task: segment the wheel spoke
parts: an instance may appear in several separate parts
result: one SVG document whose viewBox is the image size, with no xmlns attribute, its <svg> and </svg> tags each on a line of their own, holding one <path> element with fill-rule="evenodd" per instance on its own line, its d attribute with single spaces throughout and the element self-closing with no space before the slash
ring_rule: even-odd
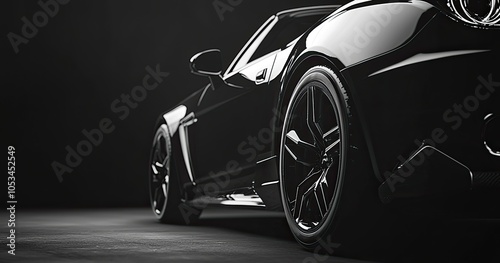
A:
<svg viewBox="0 0 500 263">
<path fill-rule="evenodd" d="M 333 149 L 337 149 L 340 142 L 340 134 L 339 127 L 338 125 L 328 131 L 323 135 L 323 138 L 325 142 L 326 147 L 325 148 L 325 153 L 331 153 L 329 152 Z"/>
<path fill-rule="evenodd" d="M 163 179 L 162 177 L 166 175 L 168 172 L 167 168 L 169 164 L 168 165 L 169 160 L 168 155 L 162 151 L 160 141 L 158 140 L 155 145 L 154 147 L 153 162 L 151 166 L 152 167 L 153 175 L 153 181 L 156 182 L 162 181 Z"/>
<path fill-rule="evenodd" d="M 157 168 L 156 169 L 156 165 L 151 165 L 152 170 L 154 175 L 156 175 L 153 177 L 157 177 L 155 176 L 158 175 L 159 172 Z"/>
<path fill-rule="evenodd" d="M 159 206 L 160 207 L 161 207 L 163 203 L 164 197 L 163 190 L 161 186 L 159 186 L 155 189 L 154 200 L 154 206 L 157 211 Z"/>
<path fill-rule="evenodd" d="M 328 145 L 325 150 L 326 153 L 331 153 L 329 152 L 333 149 L 337 149 L 340 142 L 340 138 L 339 138 Z"/>
<path fill-rule="evenodd" d="M 162 180 L 158 183 L 156 185 L 154 196 L 154 204 L 155 209 L 159 211 L 159 208 L 161 208 L 166 200 L 167 196 L 167 190 L 168 176 L 165 175 Z"/>
<path fill-rule="evenodd" d="M 298 135 L 295 130 L 290 130 L 286 135 L 287 139 L 285 143 L 285 147 L 287 151 L 295 161 L 309 167 L 313 166 L 318 160 L 320 152 L 318 148 L 311 144 L 302 140 Z"/>
<path fill-rule="evenodd" d="M 155 182 L 160 182 L 167 173 L 167 169 L 166 168 L 163 164 L 158 162 L 153 162 L 155 163 L 151 165 L 152 167 L 153 174 L 152 175 Z"/>
<path fill-rule="evenodd" d="M 287 133 L 286 137 L 291 141 L 297 145 L 300 146 L 305 149 L 315 153 L 319 153 L 318 149 L 313 145 L 300 139 L 295 130 L 292 130 Z"/>
<path fill-rule="evenodd" d="M 324 140 L 332 140 L 335 139 L 330 137 L 333 137 L 338 138 L 339 136 L 339 127 L 338 125 L 328 131 L 322 136 Z"/>
<path fill-rule="evenodd" d="M 314 87 L 310 87 L 307 91 L 307 125 L 310 131 L 313 136 L 315 142 L 319 147 L 324 148 L 323 135 L 321 128 L 318 123 L 316 110 L 317 98 L 315 98 L 315 93 Z"/>
<path fill-rule="evenodd" d="M 295 161 L 305 166 L 310 167 L 314 166 L 316 161 L 312 158 L 308 158 L 300 156 L 294 153 L 294 150 L 292 150 L 293 146 L 291 144 L 290 146 L 286 145 L 284 147 L 286 150 Z M 296 152 L 298 151 L 296 150 L 295 150 Z"/>
<path fill-rule="evenodd" d="M 294 213 L 294 218 L 298 220 L 298 219 L 302 213 L 306 205 L 305 201 L 307 198 L 311 193 L 314 188 L 314 184 L 318 179 L 321 174 L 321 170 L 316 168 L 313 168 L 303 181 L 297 186 L 296 192 L 295 196 L 296 196 L 295 200 Z"/>
<path fill-rule="evenodd" d="M 326 179 L 326 175 L 327 175 L 329 169 L 324 169 L 326 170 L 323 170 L 321 175 L 319 179 L 316 182 L 314 189 L 315 198 L 320 212 L 322 217 L 325 215 L 328 209 L 328 201 L 327 203 L 325 192 L 328 188 L 328 183 Z"/>
</svg>

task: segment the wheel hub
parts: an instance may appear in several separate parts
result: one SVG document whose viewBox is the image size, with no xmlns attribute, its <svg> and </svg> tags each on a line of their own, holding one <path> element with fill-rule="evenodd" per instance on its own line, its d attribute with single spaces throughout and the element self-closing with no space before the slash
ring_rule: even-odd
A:
<svg viewBox="0 0 500 263">
<path fill-rule="evenodd" d="M 324 153 L 321 160 L 321 164 L 320 165 L 322 169 L 327 169 L 333 162 L 333 158 L 329 155 L 325 153 Z"/>
</svg>

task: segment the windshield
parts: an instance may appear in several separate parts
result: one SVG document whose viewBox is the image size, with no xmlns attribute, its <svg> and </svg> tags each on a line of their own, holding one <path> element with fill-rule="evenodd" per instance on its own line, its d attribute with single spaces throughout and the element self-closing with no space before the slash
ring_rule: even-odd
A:
<svg viewBox="0 0 500 263">
<path fill-rule="evenodd" d="M 291 42 L 299 37 L 325 15 L 325 13 L 313 13 L 315 14 L 300 16 L 295 16 L 291 17 L 285 16 L 279 19 L 275 15 L 269 18 L 256 32 L 250 39 L 233 61 L 226 72 L 226 75 L 241 69 L 246 65 L 274 51 L 283 49 Z"/>
<path fill-rule="evenodd" d="M 256 32 L 245 45 L 233 61 L 227 70 L 226 75 L 229 73 L 241 68 L 249 62 L 251 56 L 254 52 L 257 47 L 262 41 L 267 34 L 277 22 L 278 18 L 274 15 L 268 19 Z"/>
</svg>

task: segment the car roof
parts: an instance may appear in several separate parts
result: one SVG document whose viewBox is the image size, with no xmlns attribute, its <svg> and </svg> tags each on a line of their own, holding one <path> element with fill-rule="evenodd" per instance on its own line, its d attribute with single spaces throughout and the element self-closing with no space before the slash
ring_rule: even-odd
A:
<svg viewBox="0 0 500 263">
<path fill-rule="evenodd" d="M 307 16 L 314 15 L 326 14 L 331 13 L 340 7 L 342 5 L 325 5 L 321 6 L 315 6 L 298 8 L 286 10 L 280 12 L 275 15 L 279 18 L 277 19 L 288 18 Z"/>
</svg>

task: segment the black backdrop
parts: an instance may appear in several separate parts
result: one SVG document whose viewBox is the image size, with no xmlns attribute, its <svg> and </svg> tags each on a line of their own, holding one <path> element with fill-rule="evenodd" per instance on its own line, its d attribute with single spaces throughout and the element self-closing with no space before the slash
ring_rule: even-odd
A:
<svg viewBox="0 0 500 263">
<path fill-rule="evenodd" d="M 206 79 L 189 73 L 188 60 L 194 54 L 207 48 L 221 48 L 226 67 L 239 49 L 260 25 L 272 14 L 285 9 L 320 4 L 337 4 L 339 0 L 289 1 L 224 0 L 128 1 L 88 1 L 74 0 L 60 7 L 56 15 L 48 18 L 45 25 L 26 43 L 19 44 L 19 53 L 15 53 L 7 35 L 11 32 L 21 36 L 24 16 L 31 22 L 34 15 L 42 9 L 36 1 L 8 1 L 2 9 L 2 80 L 2 104 L 6 118 L 3 123 L 4 147 L 11 145 L 16 146 L 16 197 L 21 207 L 137 206 L 147 204 L 147 172 L 149 149 L 157 116 L 206 83 Z M 115 127 L 114 131 L 104 135 L 102 142 L 92 150 L 70 174 L 66 173 L 60 183 L 51 165 L 54 161 L 64 164 L 68 146 L 74 149 L 85 137 L 81 131 L 96 129 L 103 118 L 109 118 Z M 122 121 L 111 109 L 111 104 L 123 94 L 130 94 L 133 87 L 141 84 L 148 65 L 154 68 L 157 64 L 170 74 L 159 87 L 147 93 L 147 97 Z M 213 4 L 218 4 L 219 13 Z"/>
</svg>

